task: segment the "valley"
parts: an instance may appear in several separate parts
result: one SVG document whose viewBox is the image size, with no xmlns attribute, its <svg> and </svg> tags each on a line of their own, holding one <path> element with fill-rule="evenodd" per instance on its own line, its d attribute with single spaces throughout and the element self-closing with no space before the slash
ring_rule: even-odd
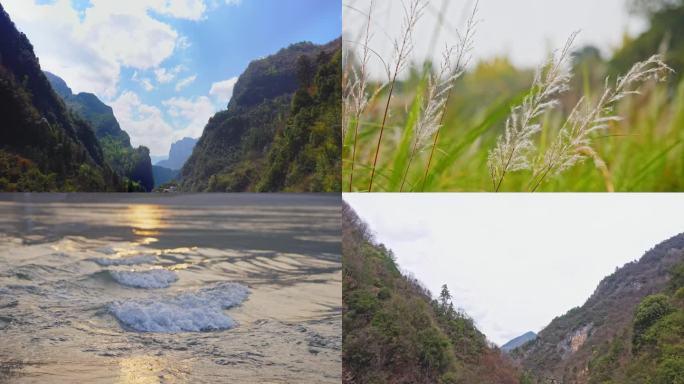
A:
<svg viewBox="0 0 684 384">
<path fill-rule="evenodd" d="M 448 280 L 438 292 L 431 291 L 412 272 L 399 265 L 394 251 L 378 241 L 376 230 L 359 217 L 352 207 L 345 204 L 343 211 L 343 373 L 344 383 L 514 383 L 518 384 L 676 383 L 684 374 L 684 258 L 684 233 L 662 241 L 636 260 L 629 262 L 601 280 L 583 304 L 555 317 L 537 333 L 529 332 L 497 347 L 481 329 L 481 324 L 460 307 L 461 290 L 471 291 L 470 287 L 455 286 Z M 492 303 L 481 302 L 477 310 L 480 321 Z M 545 305 L 540 297 L 529 300 L 532 305 Z M 563 292 L 547 292 L 545 297 L 563 296 Z M 531 311 L 532 307 L 517 307 L 517 311 Z"/>
<path fill-rule="evenodd" d="M 10 16 L 0 4 L 0 123 L 3 127 L 0 137 L 0 191 L 17 191 L 150 192 L 154 190 L 171 190 L 185 192 L 241 192 L 245 191 L 332 192 L 340 190 L 341 164 L 340 104 L 341 96 L 341 39 L 320 46 L 309 42 L 296 43 L 264 58 L 253 60 L 237 81 L 228 105 L 208 120 L 199 139 L 186 137 L 173 143 L 168 158 L 152 164 L 149 147 L 131 145 L 131 138 L 115 115 L 115 111 L 93 93 L 81 92 L 75 94 L 58 73 L 44 72 L 31 43 L 12 21 Z M 138 114 L 147 113 L 150 107 L 140 104 Z"/>
</svg>

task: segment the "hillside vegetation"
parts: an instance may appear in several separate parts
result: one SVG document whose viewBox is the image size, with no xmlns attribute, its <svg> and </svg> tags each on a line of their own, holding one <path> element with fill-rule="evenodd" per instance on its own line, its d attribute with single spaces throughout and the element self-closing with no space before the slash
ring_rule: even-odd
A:
<svg viewBox="0 0 684 384">
<path fill-rule="evenodd" d="M 537 339 L 515 350 L 511 355 L 517 360 L 536 378 L 538 383 L 590 384 L 666 384 L 681 383 L 684 378 L 684 252 L 684 233 L 661 243 L 649 251 L 638 261 L 629 263 L 601 281 L 594 293 L 583 306 L 571 310 L 564 315 L 556 318 L 540 332 Z"/>
<path fill-rule="evenodd" d="M 63 79 L 52 73 L 44 72 L 56 93 L 60 96 L 68 108 L 75 114 L 90 124 L 102 148 L 106 163 L 118 174 L 123 177 L 129 191 L 151 191 L 154 185 L 151 161 L 148 148 L 141 146 L 137 148 L 132 147 L 129 136 L 120 126 L 113 113 L 112 108 L 101 101 L 93 94 L 89 93 L 74 94 Z"/>
<path fill-rule="evenodd" d="M 684 233 L 664 241 L 645 253 L 639 260 L 628 263 L 603 279 L 585 303 L 552 320 L 538 335 L 528 333 L 510 342 L 511 351 L 506 354 L 490 344 L 466 314 L 455 309 L 447 285 L 436 298 L 416 279 L 399 270 L 391 250 L 376 242 L 368 227 L 347 204 L 343 204 L 343 378 L 345 383 L 499 383 L 542 384 L 682 384 L 684 379 Z"/>
<path fill-rule="evenodd" d="M 491 384 L 526 383 L 513 366 L 499 350 L 489 343 L 466 314 L 455 309 L 447 285 L 443 287 L 438 299 L 434 299 L 429 291 L 416 279 L 402 274 L 394 260 L 392 252 L 374 240 L 368 227 L 347 204 L 343 204 L 343 383 L 470 383 Z"/>
<path fill-rule="evenodd" d="M 188 191 L 338 191 L 340 187 L 340 163 L 341 137 L 339 131 L 340 118 L 341 40 L 322 46 L 306 43 L 295 44 L 269 57 L 252 62 L 238 80 L 228 108 L 211 118 L 193 152 L 181 171 L 180 178 L 181 189 Z"/>
<path fill-rule="evenodd" d="M 54 91 L 40 67 L 32 46 L 24 34 L 19 32 L 0 4 L 0 125 L 0 191 L 121 191 L 127 187 L 106 162 L 104 153 L 91 126 L 85 121 L 67 109 L 62 101 Z"/>
</svg>

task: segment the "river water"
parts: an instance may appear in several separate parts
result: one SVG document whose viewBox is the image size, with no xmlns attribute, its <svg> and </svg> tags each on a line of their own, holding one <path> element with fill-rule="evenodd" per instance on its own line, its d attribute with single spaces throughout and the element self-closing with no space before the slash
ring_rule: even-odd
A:
<svg viewBox="0 0 684 384">
<path fill-rule="evenodd" d="M 236 194 L 170 195 L 55 194 L 0 194 L 0 383 L 339 383 L 341 379 L 341 326 L 340 195 Z"/>
</svg>

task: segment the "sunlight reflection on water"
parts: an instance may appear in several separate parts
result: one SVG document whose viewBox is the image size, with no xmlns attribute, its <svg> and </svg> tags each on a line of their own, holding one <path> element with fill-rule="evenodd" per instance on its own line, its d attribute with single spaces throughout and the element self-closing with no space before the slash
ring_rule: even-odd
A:
<svg viewBox="0 0 684 384">
<path fill-rule="evenodd" d="M 156 237 L 160 234 L 159 230 L 168 227 L 165 220 L 168 213 L 166 209 L 159 205 L 141 204 L 137 204 L 128 206 L 124 213 L 125 219 L 131 227 L 134 234 L 139 237 L 138 243 L 145 245 L 159 241 Z"/>
<path fill-rule="evenodd" d="M 173 198 L 154 199 L 103 195 L 69 197 L 79 202 L 51 201 L 51 196 L 35 195 L 6 202 L 0 194 L 0 294 L 10 298 L 0 308 L 0 381 L 23 384 L 48 381 L 58 383 L 159 383 L 204 382 L 279 383 L 300 382 L 339 383 L 341 379 L 341 279 L 340 242 L 339 198 L 272 196 L 179 196 L 180 204 Z M 170 334 L 130 332 L 107 309 L 112 302 L 152 300 L 213 287 L 228 281 L 246 285 L 253 292 L 241 306 L 224 310 L 239 326 L 226 331 Z M 111 276 L 115 271 L 146 272 L 161 269 L 171 271 L 179 278 L 167 288 L 146 290 L 123 285 Z"/>
</svg>

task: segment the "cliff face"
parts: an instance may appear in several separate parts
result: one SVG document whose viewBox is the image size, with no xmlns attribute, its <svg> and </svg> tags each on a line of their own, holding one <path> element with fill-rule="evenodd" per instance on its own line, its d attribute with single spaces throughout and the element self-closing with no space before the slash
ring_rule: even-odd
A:
<svg viewBox="0 0 684 384">
<path fill-rule="evenodd" d="M 114 115 L 112 108 L 105 104 L 94 95 L 89 93 L 74 94 L 63 79 L 52 73 L 44 72 L 56 92 L 62 99 L 68 108 L 91 125 L 102 148 L 105 161 L 116 173 L 138 185 L 145 191 L 151 191 L 154 186 L 154 181 L 151 161 L 148 148 L 144 147 L 132 148 L 128 134 L 120 126 Z"/>
<path fill-rule="evenodd" d="M 332 78 L 339 89 L 341 78 L 341 63 L 338 58 L 341 50 L 341 40 L 323 46 L 306 43 L 295 44 L 269 57 L 252 62 L 238 80 L 231 100 L 226 110 L 218 113 L 210 119 L 191 156 L 181 170 L 181 189 L 189 191 L 318 190 L 339 189 L 339 179 L 334 182 L 326 179 L 322 174 L 339 173 L 339 162 L 341 150 L 339 135 L 339 112 L 340 96 L 336 96 L 337 90 L 329 86 Z M 298 149 L 304 150 L 307 144 L 310 149 L 305 160 L 298 161 Z M 320 137 L 330 137 L 328 142 Z M 310 159 L 318 154 L 318 159 Z"/>
<path fill-rule="evenodd" d="M 637 309 L 647 296 L 661 293 L 667 289 L 670 283 L 673 268 L 684 262 L 684 233 L 659 244 L 649 251 L 638 261 L 627 264 L 601 281 L 595 291 L 583 306 L 571 310 L 564 315 L 556 318 L 538 334 L 537 339 L 513 351 L 512 356 L 539 378 L 555 378 L 557 382 L 582 384 L 604 381 L 591 381 L 597 375 L 595 360 L 600 353 L 617 340 L 628 340 L 632 334 Z M 630 355 L 631 345 L 626 342 L 623 346 L 623 364 L 631 359 Z M 624 383 L 628 381 L 614 381 Z"/>
<path fill-rule="evenodd" d="M 90 123 L 98 139 L 111 138 L 121 143 L 125 146 L 130 147 L 130 139 L 128 135 L 120 126 L 114 115 L 111 107 L 105 104 L 93 94 L 89 93 L 85 93 L 73 94 L 72 90 L 64 80 L 55 74 L 45 71 L 43 72 L 50 83 L 53 89 L 62 99 L 66 105 L 80 116 Z"/>
<path fill-rule="evenodd" d="M 117 190 L 125 188 L 119 178 L 106 163 L 104 153 L 90 124 L 70 112 L 55 92 L 41 69 L 32 47 L 26 36 L 18 31 L 8 15 L 0 4 L 0 127 L 0 162 L 0 190 L 32 190 L 36 191 L 67 190 L 96 191 Z"/>
<path fill-rule="evenodd" d="M 193 138 L 187 137 L 173 143 L 170 149 L 168 159 L 158 162 L 157 166 L 173 170 L 180 170 L 191 155 L 198 140 Z"/>
</svg>

